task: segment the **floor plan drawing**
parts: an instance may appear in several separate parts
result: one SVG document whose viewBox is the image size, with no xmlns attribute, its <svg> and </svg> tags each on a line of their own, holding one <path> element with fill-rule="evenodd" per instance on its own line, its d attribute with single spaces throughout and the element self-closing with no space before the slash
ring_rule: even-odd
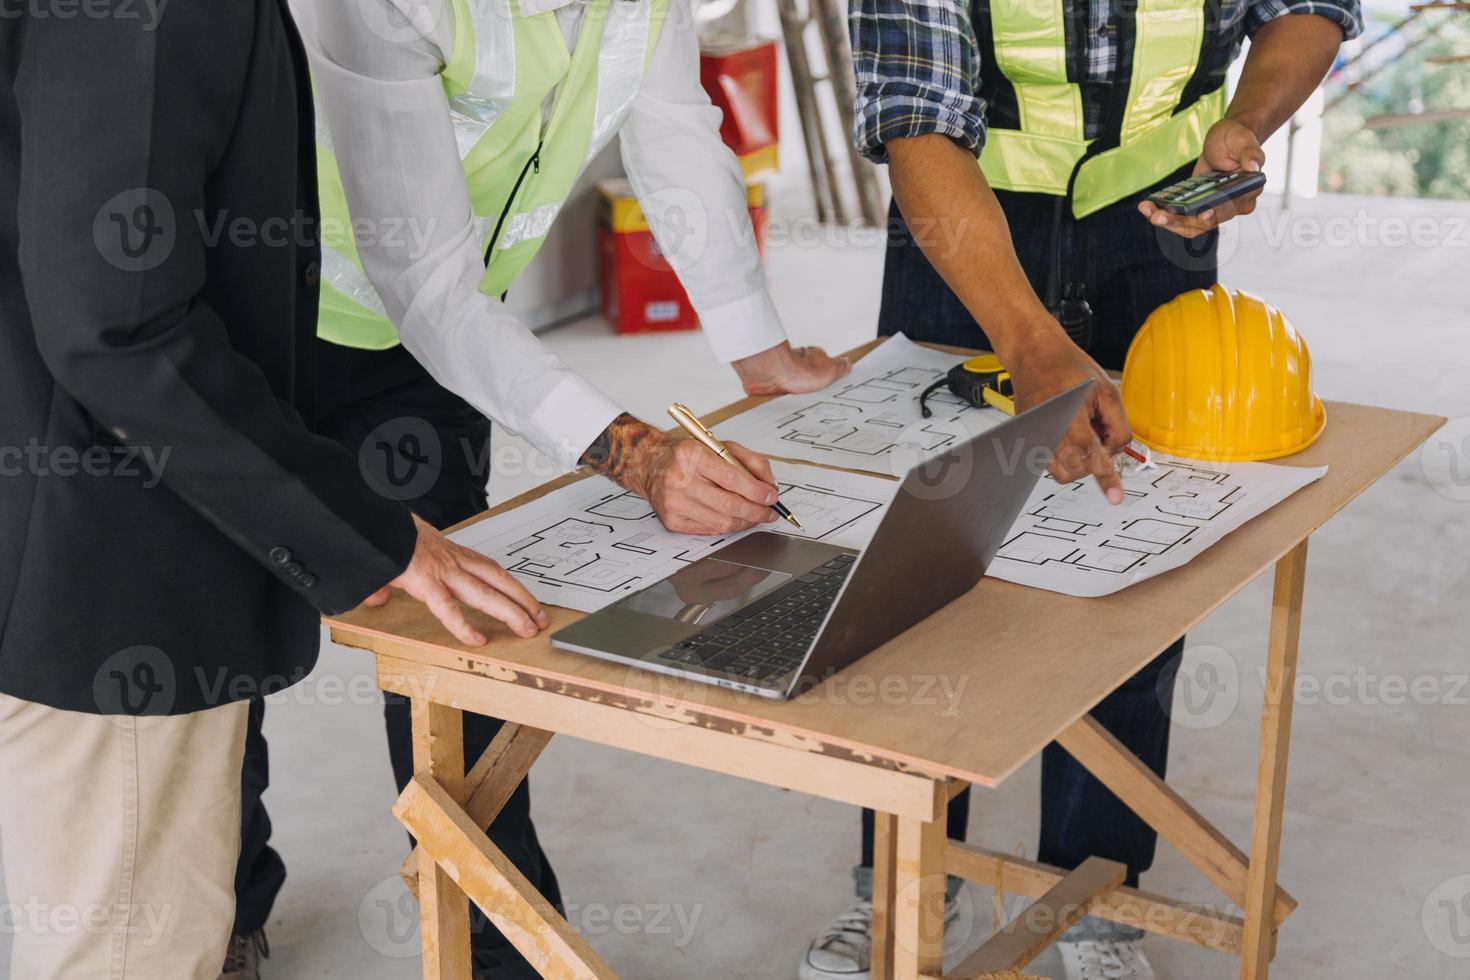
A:
<svg viewBox="0 0 1470 980">
<path fill-rule="evenodd" d="M 658 543 L 644 531 L 625 538 L 620 536 L 618 527 L 612 524 L 567 518 L 510 546 L 504 565 L 511 573 L 610 594 L 638 582 L 634 556 L 651 557 L 659 554 Z M 681 557 L 677 550 L 673 557 Z"/>
<path fill-rule="evenodd" d="M 1059 485 L 1046 476 L 1039 483 L 989 571 L 1001 579 L 1081 596 L 1102 596 L 1188 562 L 1231 531 L 1322 476 L 1327 470 L 1254 463 L 1211 466 L 1155 453 L 1153 466 L 1124 471 L 1124 502 L 1109 506 L 1092 479 Z"/>
<path fill-rule="evenodd" d="M 594 477 L 562 488 L 524 506 L 467 527 L 451 535 L 458 542 L 490 556 L 518 578 L 543 602 L 592 612 L 656 582 L 736 539 L 739 535 L 701 537 L 668 532 L 645 500 L 604 478 Z M 784 521 L 768 525 L 764 529 L 804 536 L 852 547 L 863 547 L 872 534 L 897 485 L 891 480 L 778 462 L 772 465 L 783 501 L 806 529 L 800 532 Z"/>
<path fill-rule="evenodd" d="M 1003 421 L 1006 416 L 993 409 L 976 409 L 941 387 L 927 401 L 932 416 L 925 420 L 918 405 L 921 394 L 963 357 L 926 349 L 897 334 L 860 361 L 850 376 L 820 394 L 782 396 L 716 427 L 716 434 L 772 456 L 800 459 L 899 476 L 911 466 Z"/>
</svg>

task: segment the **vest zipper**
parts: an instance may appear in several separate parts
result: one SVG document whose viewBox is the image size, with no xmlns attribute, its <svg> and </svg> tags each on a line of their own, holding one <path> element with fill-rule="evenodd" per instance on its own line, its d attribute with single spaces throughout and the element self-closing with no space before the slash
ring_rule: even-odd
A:
<svg viewBox="0 0 1470 980">
<path fill-rule="evenodd" d="M 485 264 L 488 269 L 495 246 L 499 239 L 502 229 L 522 185 L 529 172 L 534 168 L 535 173 L 540 174 L 539 157 L 544 141 L 544 137 L 538 144 L 530 159 L 524 165 L 515 182 L 499 217 L 486 247 L 484 258 Z"/>
</svg>

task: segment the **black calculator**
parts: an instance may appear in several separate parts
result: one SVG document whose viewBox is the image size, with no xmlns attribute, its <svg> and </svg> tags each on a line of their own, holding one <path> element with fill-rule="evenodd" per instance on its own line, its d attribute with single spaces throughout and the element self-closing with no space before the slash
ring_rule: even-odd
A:
<svg viewBox="0 0 1470 980">
<path fill-rule="evenodd" d="M 1158 207 L 1175 214 L 1187 216 L 1196 215 L 1263 187 L 1266 182 L 1265 174 L 1258 171 L 1238 171 L 1234 172 L 1210 172 L 1186 178 L 1149 195 L 1147 199 Z"/>
</svg>

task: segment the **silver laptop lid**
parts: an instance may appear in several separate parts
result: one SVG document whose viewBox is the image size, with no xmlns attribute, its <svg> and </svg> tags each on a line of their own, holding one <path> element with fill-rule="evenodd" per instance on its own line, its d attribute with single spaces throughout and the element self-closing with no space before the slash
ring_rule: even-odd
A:
<svg viewBox="0 0 1470 980">
<path fill-rule="evenodd" d="M 1002 544 L 1089 390 L 1091 382 L 1074 387 L 940 455 L 920 463 L 907 473 L 892 503 L 834 605 L 802 669 L 792 679 L 791 690 L 814 684 L 908 629 L 975 586 Z"/>
</svg>

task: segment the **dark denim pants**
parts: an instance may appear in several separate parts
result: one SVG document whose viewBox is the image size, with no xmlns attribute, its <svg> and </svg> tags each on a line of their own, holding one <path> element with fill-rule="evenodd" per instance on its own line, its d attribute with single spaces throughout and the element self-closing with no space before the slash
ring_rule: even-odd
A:
<svg viewBox="0 0 1470 980">
<path fill-rule="evenodd" d="M 490 423 L 456 396 L 439 386 L 401 347 L 385 352 L 350 351 L 342 347 L 328 352 L 337 398 L 315 428 L 358 457 L 369 481 L 380 485 L 398 499 L 412 492 L 403 502 L 428 523 L 443 529 L 486 510 Z M 235 934 L 244 934 L 265 927 L 286 873 L 284 862 L 269 844 L 271 825 L 261 796 L 269 785 L 267 746 L 261 731 L 265 704 L 252 702 L 243 773 L 241 852 L 236 877 L 237 911 Z M 557 879 L 539 843 L 531 818 L 529 781 L 523 781 L 489 829 L 489 837 L 554 907 L 562 906 Z M 539 976 L 472 903 L 471 908 L 472 969 L 475 980 L 518 980 Z M 384 711 L 390 762 L 400 792 L 414 774 L 409 700 L 386 692 Z M 464 713 L 464 749 L 467 767 L 472 766 L 502 727 L 500 719 Z M 437 448 L 425 452 L 422 442 L 381 440 L 380 425 L 412 419 L 420 437 L 431 429 Z M 389 451 L 358 453 L 370 436 Z M 421 466 L 434 471 L 420 476 Z"/>
<path fill-rule="evenodd" d="M 1078 221 L 1066 215 L 1060 225 L 1060 284 L 1081 283 L 1093 311 L 1092 330 L 1085 349 L 1105 368 L 1121 369 L 1130 341 L 1152 309 L 1183 292 L 1212 285 L 1217 276 L 1215 233 L 1190 242 L 1151 227 L 1135 209 L 1151 188 Z M 1058 745 L 1051 744 L 1043 752 L 1039 861 L 1071 870 L 1092 854 L 1118 861 L 1128 867 L 1127 884 L 1134 887 L 1153 861 L 1157 835 Z M 902 332 L 914 340 L 988 349 L 990 345 L 978 324 L 927 261 L 895 206 L 891 208 L 879 330 L 882 336 Z M 1091 714 L 1158 775 L 1165 776 L 1169 735 L 1168 704 L 1183 647 L 1182 638 L 1099 704 Z M 1044 296 L 1048 285 L 1055 197 L 998 192 L 1022 267 L 1038 295 Z M 969 790 L 952 801 L 947 828 L 951 839 L 963 840 L 968 816 Z M 865 810 L 859 887 L 872 863 L 873 817 Z M 1186 175 L 1187 169 L 1160 181 L 1157 187 Z"/>
</svg>

